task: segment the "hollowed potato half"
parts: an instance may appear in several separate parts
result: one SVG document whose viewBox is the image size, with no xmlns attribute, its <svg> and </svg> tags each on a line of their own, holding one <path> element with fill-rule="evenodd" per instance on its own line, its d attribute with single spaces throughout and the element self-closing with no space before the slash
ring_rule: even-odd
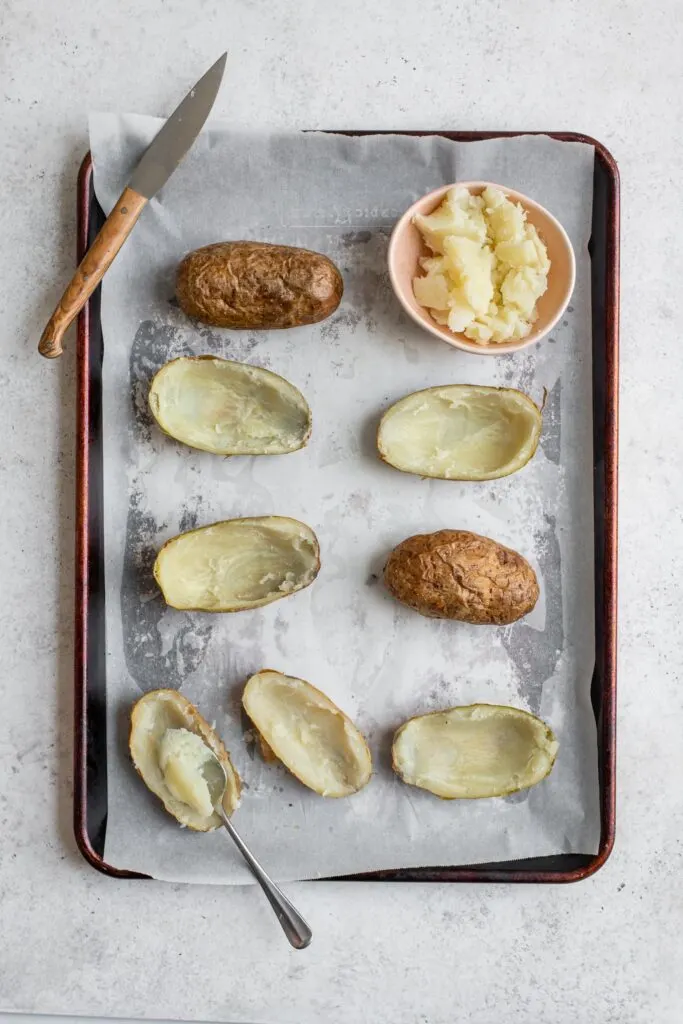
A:
<svg viewBox="0 0 683 1024">
<path fill-rule="evenodd" d="M 210 831 L 221 826 L 220 818 L 215 813 L 205 816 L 175 796 L 168 787 L 160 762 L 162 740 L 169 730 L 185 730 L 198 736 L 213 751 L 225 770 L 227 783 L 222 804 L 227 814 L 231 815 L 239 803 L 241 784 L 239 776 L 231 763 L 229 755 L 221 739 L 191 703 L 177 691 L 168 689 L 157 689 L 146 694 L 134 704 L 131 714 L 129 749 L 134 766 L 147 786 L 162 802 L 166 810 L 180 823 L 197 831 Z"/>
<path fill-rule="evenodd" d="M 302 783 L 322 796 L 339 798 L 355 793 L 369 782 L 372 768 L 370 752 L 364 738 L 350 718 L 324 694 L 306 681 L 271 670 L 264 670 L 248 679 L 243 696 L 243 706 L 265 744 L 265 749 L 282 762 Z"/>
<path fill-rule="evenodd" d="M 160 550 L 154 565 L 154 576 L 167 603 L 176 609 L 215 612 L 233 612 L 261 607 L 309 586 L 317 576 L 320 566 L 318 541 L 310 527 L 294 519 L 276 516 L 227 520 L 187 532 L 171 539 Z"/>
<path fill-rule="evenodd" d="M 301 392 L 287 380 L 266 369 L 210 356 L 177 358 L 163 366 L 153 378 L 149 395 L 150 409 L 162 430 L 175 439 L 195 448 L 224 456 L 237 455 L 270 455 L 285 454 L 298 450 L 306 444 L 311 432 L 311 411 Z"/>
<path fill-rule="evenodd" d="M 551 772 L 559 746 L 550 728 L 534 715 L 514 707 L 483 704 L 476 704 L 430 713 L 410 719 L 397 730 L 393 741 L 392 754 L 394 770 L 406 783 L 426 790 L 444 799 L 470 799 L 502 796 L 536 785 Z"/>
<path fill-rule="evenodd" d="M 430 388 L 408 395 L 389 408 L 382 417 L 377 434 L 378 452 L 384 461 L 402 471 L 427 477 L 451 480 L 484 481 L 507 476 L 522 468 L 533 456 L 538 445 L 542 426 L 542 411 L 526 394 L 514 389 L 455 384 Z"/>
</svg>

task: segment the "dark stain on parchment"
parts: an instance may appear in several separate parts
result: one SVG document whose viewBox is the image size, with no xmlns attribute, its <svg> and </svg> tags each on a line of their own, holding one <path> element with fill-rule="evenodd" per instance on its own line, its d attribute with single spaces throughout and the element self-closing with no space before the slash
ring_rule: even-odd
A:
<svg viewBox="0 0 683 1024">
<path fill-rule="evenodd" d="M 503 371 L 505 386 L 518 388 L 533 398 L 533 392 L 536 374 L 536 367 L 533 357 L 527 350 L 521 353 L 505 354 L 496 357 Z"/>
<path fill-rule="evenodd" d="M 358 313 L 351 309 L 338 312 L 320 325 L 320 338 L 334 342 L 339 340 L 342 332 L 346 331 L 353 332 L 357 326 L 362 322 L 362 316 Z"/>
<path fill-rule="evenodd" d="M 211 636 L 212 626 L 190 613 L 169 611 L 153 579 L 153 566 L 160 544 L 157 539 L 166 524 L 160 523 L 141 505 L 142 497 L 140 490 L 133 490 L 128 511 L 120 599 L 124 655 L 128 672 L 143 693 L 161 686 L 180 689 L 186 676 L 195 670 L 203 659 Z M 169 613 L 179 620 L 171 642 L 164 651 L 164 639 L 159 628 L 162 618 Z M 191 529 L 196 525 L 197 515 L 188 509 L 183 511 L 180 523 L 180 531 Z"/>
<path fill-rule="evenodd" d="M 360 230 L 345 233 L 341 235 L 340 240 L 341 245 L 345 248 L 351 248 L 357 245 L 367 244 L 372 239 L 372 232 L 369 230 Z"/>
<path fill-rule="evenodd" d="M 124 656 L 129 674 L 143 692 L 162 686 L 180 689 L 185 678 L 202 663 L 213 631 L 210 622 L 192 613 L 174 611 L 167 607 L 153 578 L 153 565 L 161 543 L 160 536 L 169 523 L 158 522 L 146 506 L 143 489 L 133 481 L 127 517 L 120 597 Z M 129 364 L 130 393 L 133 409 L 131 441 L 134 448 L 170 443 L 157 429 L 148 406 L 149 387 L 152 377 L 170 359 L 193 354 L 181 331 L 175 327 L 148 320 L 140 324 L 132 345 Z M 197 525 L 200 502 L 196 501 L 179 510 L 178 532 L 183 532 Z M 226 347 L 223 340 L 207 329 L 201 331 L 205 352 L 219 354 Z M 231 358 L 238 358 L 257 343 L 247 338 L 240 340 L 238 355 L 231 344 Z M 172 638 L 164 638 L 160 626 L 165 616 Z"/>
<path fill-rule="evenodd" d="M 557 466 L 560 462 L 561 446 L 561 430 L 560 411 L 562 386 L 559 378 L 548 395 L 543 412 L 543 427 L 540 442 L 540 446 L 546 458 Z"/>
</svg>

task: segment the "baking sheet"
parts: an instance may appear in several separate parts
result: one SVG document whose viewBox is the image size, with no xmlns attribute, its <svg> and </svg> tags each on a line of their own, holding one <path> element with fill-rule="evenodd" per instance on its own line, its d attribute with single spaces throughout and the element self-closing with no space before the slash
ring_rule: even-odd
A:
<svg viewBox="0 0 683 1024">
<path fill-rule="evenodd" d="M 597 849 L 599 830 L 596 736 L 589 691 L 594 659 L 590 284 L 586 244 L 590 235 L 593 147 L 533 137 L 465 143 L 397 136 L 243 135 L 218 126 L 204 133 L 171 181 L 149 208 L 105 280 L 102 297 L 104 418 L 109 810 L 104 858 L 115 865 L 174 880 L 241 882 L 251 880 L 221 833 L 200 837 L 179 830 L 135 777 L 126 756 L 127 713 L 132 699 L 157 686 L 177 686 L 217 724 L 245 781 L 245 796 L 235 821 L 274 874 L 283 880 L 410 866 L 482 862 Z M 515 356 L 475 357 L 438 343 L 405 319 L 391 293 L 384 264 L 388 237 L 394 219 L 420 194 L 457 178 L 495 180 L 532 195 L 560 217 L 577 253 L 577 287 L 565 318 L 547 341 Z M 475 485 L 410 478 L 377 462 L 373 432 L 382 409 L 409 390 L 446 382 L 513 384 L 540 399 L 544 386 L 550 391 L 541 450 L 528 468 L 507 480 Z M 223 460 L 178 446 L 155 429 L 145 406 L 148 381 L 160 364 L 177 355 L 204 351 L 273 368 L 302 388 L 314 411 L 314 436 L 305 451 L 277 458 Z M 474 700 L 517 704 L 549 720 L 562 745 L 552 777 L 535 789 L 502 800 L 447 803 L 398 783 L 389 770 L 390 734 L 405 717 L 421 711 Z M 295 516 L 313 525 L 322 543 L 323 569 L 313 588 L 259 611 L 224 617 L 166 610 L 150 576 L 159 544 L 177 531 L 231 516 L 270 512 Z M 336 314 L 323 324 L 286 332 L 226 332 L 192 325 L 173 303 L 173 272 L 183 252 L 212 241 L 240 237 L 286 242 L 323 250 L 338 263 L 345 277 L 345 299 Z M 525 622 L 493 630 L 423 619 L 391 601 L 378 578 L 388 550 L 410 532 L 458 526 L 489 534 L 527 554 L 541 577 L 542 600 Z M 377 772 L 367 789 L 347 801 L 323 801 L 273 766 L 265 766 L 245 740 L 238 695 L 247 676 L 265 665 L 311 679 L 351 713 L 370 740 Z M 96 115 L 90 120 L 97 198 L 108 212 L 159 121 L 135 116 Z"/>
</svg>

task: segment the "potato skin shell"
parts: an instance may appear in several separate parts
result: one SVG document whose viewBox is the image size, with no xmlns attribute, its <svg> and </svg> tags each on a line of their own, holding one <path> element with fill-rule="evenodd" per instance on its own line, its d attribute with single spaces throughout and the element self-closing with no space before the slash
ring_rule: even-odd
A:
<svg viewBox="0 0 683 1024">
<path fill-rule="evenodd" d="M 543 403 L 539 406 L 529 395 L 519 389 L 499 386 L 493 387 L 474 385 L 466 385 L 466 387 L 475 388 L 483 392 L 515 393 L 526 399 L 530 406 L 537 410 L 541 418 L 541 425 L 538 430 L 538 434 L 525 462 L 521 465 L 495 475 L 487 475 L 480 479 L 469 476 L 441 476 L 430 473 L 417 473 L 411 470 L 400 467 L 391 461 L 383 444 L 382 437 L 382 428 L 386 418 L 399 403 L 416 395 L 424 395 L 443 390 L 446 385 L 439 385 L 411 392 L 394 402 L 383 413 L 378 424 L 375 436 L 375 440 L 379 459 L 386 465 L 400 472 L 413 476 L 418 475 L 423 479 L 441 479 L 456 482 L 480 482 L 501 479 L 510 476 L 526 467 L 536 454 L 540 442 L 542 426 L 542 417 L 547 398 L 547 389 L 544 389 Z"/>
<path fill-rule="evenodd" d="M 455 620 L 474 624 L 503 625 L 515 622 L 533 609 L 539 596 L 539 587 L 535 572 L 528 562 L 516 552 L 491 539 L 466 531 L 442 530 L 434 533 L 410 537 L 397 546 L 391 554 L 384 570 L 384 580 L 389 591 L 400 601 L 425 616 Z"/>
<path fill-rule="evenodd" d="M 325 796 L 317 790 L 311 788 L 297 773 L 290 765 L 284 763 L 259 730 L 256 724 L 251 718 L 244 701 L 244 694 L 243 692 L 242 705 L 245 713 L 254 727 L 257 742 L 263 761 L 267 764 L 282 763 L 285 769 L 303 785 L 320 796 Z M 333 706 L 346 721 L 350 723 L 362 741 L 371 769 L 370 775 L 360 788 L 354 792 L 358 792 L 367 785 L 371 778 L 372 772 L 372 759 L 370 749 L 366 739 L 352 720 L 322 691 L 306 680 L 299 680 L 308 686 L 313 691 Z M 248 679 L 245 684 L 245 691 L 247 685 L 255 676 L 270 672 L 285 675 L 276 669 L 263 668 Z M 340 796 L 329 796 L 324 799 L 345 799 Z"/>
<path fill-rule="evenodd" d="M 413 716 L 404 722 L 395 732 L 392 743 L 392 768 L 396 775 L 408 786 L 416 784 L 406 779 L 396 758 L 396 744 L 404 730 L 416 720 L 446 714 L 453 711 L 466 711 L 484 707 L 490 707 L 504 712 L 512 710 L 518 715 L 526 715 L 543 726 L 546 740 L 556 744 L 556 748 L 550 759 L 549 765 L 545 775 L 530 785 L 517 785 L 513 783 L 498 792 L 487 797 L 477 796 L 447 796 L 433 791 L 424 787 L 418 787 L 445 801 L 451 801 L 489 799 L 494 799 L 510 795 L 533 787 L 546 779 L 552 771 L 557 757 L 557 741 L 554 733 L 548 724 L 531 713 L 519 708 L 512 709 L 508 706 L 494 705 L 473 704 L 473 705 L 450 707 L 419 715 Z"/>
<path fill-rule="evenodd" d="M 184 445 L 195 450 L 207 451 L 211 454 L 217 454 L 211 449 L 199 447 L 177 437 L 166 429 L 160 421 L 152 403 L 152 395 L 155 389 L 158 377 L 173 364 L 182 361 L 201 362 L 205 361 L 229 363 L 236 361 L 208 354 L 196 356 L 181 356 L 170 360 L 162 366 L 154 375 L 151 381 L 148 396 L 148 406 L 157 426 L 162 433 L 176 442 Z M 312 416 L 309 406 L 308 411 L 308 422 L 306 434 L 302 438 L 299 450 L 307 446 L 312 432 Z M 285 382 L 288 386 L 295 387 L 287 379 L 271 371 L 267 371 L 274 377 Z M 219 454 L 220 458 L 229 458 L 233 455 Z M 246 457 L 260 457 L 260 453 L 252 455 Z"/>
<path fill-rule="evenodd" d="M 168 607 L 183 611 L 201 612 L 205 614 L 236 614 L 240 611 L 251 609 L 222 609 L 190 608 L 178 608 L 167 599 L 160 582 L 159 575 L 159 560 L 164 550 L 181 537 L 199 532 L 211 526 L 219 526 L 225 523 L 230 523 L 236 520 L 221 520 L 177 534 L 167 540 L 158 551 L 153 567 L 153 577 Z M 316 579 L 321 567 L 320 548 L 317 536 L 311 529 L 315 542 L 315 560 L 314 564 L 315 574 L 309 584 L 302 588 L 285 594 L 276 600 L 283 600 L 311 585 Z M 239 518 L 284 519 L 289 517 L 271 516 L 262 517 L 237 517 Z M 266 602 L 258 607 L 264 607 L 273 602 Z"/>
<path fill-rule="evenodd" d="M 239 805 L 242 788 L 242 780 L 233 765 L 228 752 L 222 740 L 206 721 L 197 708 L 188 701 L 182 694 L 175 692 L 175 698 L 189 720 L 190 730 L 199 734 L 221 763 L 227 774 L 226 795 L 222 805 L 229 817 Z M 143 783 L 147 784 L 132 752 L 132 744 L 137 714 L 144 700 L 154 696 L 165 695 L 170 692 L 163 688 L 147 692 L 143 697 L 135 701 L 132 707 L 128 735 L 128 747 L 134 769 Z M 199 832 L 209 832 L 221 827 L 220 823 L 209 825 L 203 829 L 186 822 L 178 822 L 192 831 Z M 169 805 L 158 794 L 152 794 L 160 800 L 167 812 L 177 821 L 179 820 Z"/>
<path fill-rule="evenodd" d="M 176 296 L 181 307 L 187 315 L 213 326 L 236 329 L 280 329 L 311 324 L 324 320 L 339 306 L 343 292 L 343 282 L 340 272 L 330 259 L 322 254 L 301 248 L 250 241 L 233 241 L 209 245 L 185 255 L 177 271 Z"/>
</svg>

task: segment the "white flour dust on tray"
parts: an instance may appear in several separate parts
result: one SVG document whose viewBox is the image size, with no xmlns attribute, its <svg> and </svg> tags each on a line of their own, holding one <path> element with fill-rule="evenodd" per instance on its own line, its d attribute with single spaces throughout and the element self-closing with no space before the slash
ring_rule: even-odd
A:
<svg viewBox="0 0 683 1024">
<path fill-rule="evenodd" d="M 155 687 L 177 687 L 217 726 L 244 781 L 244 796 L 235 822 L 274 875 L 283 880 L 407 866 L 470 863 L 569 852 L 595 853 L 599 832 L 596 732 L 589 698 L 594 659 L 590 283 L 587 247 L 591 220 L 593 148 L 534 137 L 464 144 L 396 136 L 352 138 L 319 134 L 248 135 L 216 127 L 204 133 L 160 195 L 154 199 L 107 276 L 103 287 L 108 737 L 108 815 L 105 860 L 168 880 L 248 882 L 246 869 L 220 834 L 194 835 L 179 829 L 135 777 L 126 750 L 127 715 L 133 699 Z M 569 310 L 550 338 L 523 353 L 493 358 L 457 352 L 423 332 L 403 315 L 387 281 L 386 252 L 391 226 L 407 206 L 428 190 L 455 180 L 489 179 L 532 196 L 560 219 L 577 254 L 577 286 Z M 479 484 L 420 479 L 385 466 L 376 456 L 375 433 L 380 415 L 393 401 L 420 388 L 451 382 L 518 386 L 539 403 L 548 389 L 541 446 L 531 464 L 510 478 Z M 471 702 L 511 704 L 537 713 L 552 726 L 561 744 L 556 767 L 543 785 L 502 800 L 446 802 L 403 784 L 390 772 L 390 738 L 401 721 L 420 712 Z M 180 445 L 159 432 L 146 406 L 149 381 L 162 364 L 175 356 L 210 353 L 277 371 L 302 391 L 313 411 L 313 434 L 306 449 L 283 456 L 224 459 Z M 274 513 L 310 524 L 320 539 L 323 569 L 311 588 L 258 610 L 227 615 L 180 612 L 166 607 L 152 577 L 153 560 L 162 543 L 179 532 L 220 519 Z M 303 246 L 328 254 L 344 274 L 342 306 L 322 324 L 278 332 L 220 331 L 194 324 L 180 311 L 173 297 L 175 268 L 185 252 L 211 242 L 243 238 Z M 390 598 L 380 577 L 388 552 L 412 533 L 463 527 L 492 537 L 525 555 L 538 572 L 542 597 L 529 617 L 509 627 L 482 627 L 424 618 Z M 362 792 L 342 800 L 326 800 L 305 789 L 282 768 L 264 763 L 250 742 L 239 699 L 246 678 L 265 666 L 306 679 L 323 690 L 356 721 L 371 747 L 376 774 Z M 90 120 L 97 196 L 107 210 L 117 198 L 132 162 L 160 125 L 154 118 L 102 115 Z"/>
</svg>

